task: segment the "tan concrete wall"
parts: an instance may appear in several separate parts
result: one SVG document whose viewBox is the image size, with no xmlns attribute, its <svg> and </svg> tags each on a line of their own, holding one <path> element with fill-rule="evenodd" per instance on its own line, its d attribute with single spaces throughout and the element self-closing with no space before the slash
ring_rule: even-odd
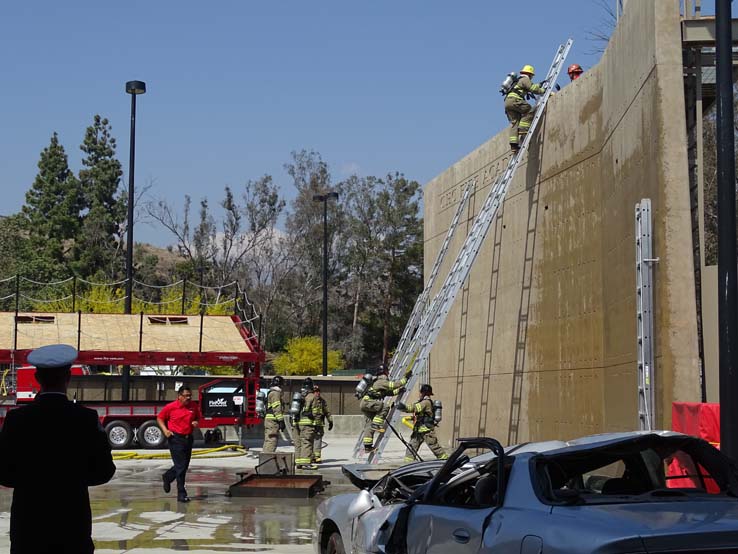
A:
<svg viewBox="0 0 738 554">
<path fill-rule="evenodd" d="M 453 437 L 481 434 L 493 436 L 507 443 L 637 428 L 634 206 L 642 198 L 652 199 L 655 255 L 661 258 L 655 273 L 655 338 L 658 426 L 670 427 L 670 401 L 700 399 L 692 263 L 681 48 L 678 0 L 630 2 L 600 63 L 551 99 L 527 158 L 519 167 L 500 213 L 492 226 L 463 293 L 459 294 L 430 357 L 431 381 L 448 414 L 439 433 L 447 445 Z M 509 160 L 506 129 L 442 173 L 425 186 L 425 270 L 429 273 L 467 179 L 477 177 L 477 188 L 446 263 L 450 264 L 496 176 Z M 494 108 L 503 110 L 501 99 Z"/>
</svg>

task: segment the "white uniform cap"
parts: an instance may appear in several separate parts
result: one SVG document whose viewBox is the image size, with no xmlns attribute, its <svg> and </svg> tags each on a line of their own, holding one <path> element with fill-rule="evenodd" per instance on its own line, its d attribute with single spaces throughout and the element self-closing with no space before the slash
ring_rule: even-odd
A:
<svg viewBox="0 0 738 554">
<path fill-rule="evenodd" d="M 78 357 L 78 352 L 74 347 L 63 344 L 55 344 L 41 347 L 32 351 L 27 358 L 28 363 L 34 366 L 38 369 L 50 369 L 71 366 Z"/>
</svg>

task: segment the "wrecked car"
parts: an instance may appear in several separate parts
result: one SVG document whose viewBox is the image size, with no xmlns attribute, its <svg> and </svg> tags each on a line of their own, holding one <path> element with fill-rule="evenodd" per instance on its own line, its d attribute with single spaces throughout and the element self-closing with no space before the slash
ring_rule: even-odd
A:
<svg viewBox="0 0 738 554">
<path fill-rule="evenodd" d="M 503 449 L 498 441 L 488 438 L 459 439 L 459 448 L 446 460 L 413 463 L 392 471 L 378 471 L 374 466 L 346 466 L 343 471 L 361 491 L 335 496 L 323 502 L 317 509 L 315 545 L 316 554 L 447 554 L 481 552 L 493 553 L 548 554 L 606 553 L 610 554 L 736 552 L 738 548 L 738 470 L 734 462 L 702 439 L 669 431 L 602 434 L 569 441 L 529 443 Z"/>
</svg>

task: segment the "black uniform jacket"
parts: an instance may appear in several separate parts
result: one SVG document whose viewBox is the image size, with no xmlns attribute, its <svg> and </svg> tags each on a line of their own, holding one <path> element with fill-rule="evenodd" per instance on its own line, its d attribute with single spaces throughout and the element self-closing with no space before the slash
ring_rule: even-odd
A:
<svg viewBox="0 0 738 554">
<path fill-rule="evenodd" d="M 9 411 L 0 434 L 0 485 L 14 488 L 10 524 L 11 554 L 42 553 L 90 553 L 94 551 L 91 535 L 91 512 L 87 487 L 108 482 L 116 472 L 107 438 L 99 423 L 96 412 L 69 401 L 63 394 L 47 393 L 40 395 L 29 405 Z"/>
</svg>

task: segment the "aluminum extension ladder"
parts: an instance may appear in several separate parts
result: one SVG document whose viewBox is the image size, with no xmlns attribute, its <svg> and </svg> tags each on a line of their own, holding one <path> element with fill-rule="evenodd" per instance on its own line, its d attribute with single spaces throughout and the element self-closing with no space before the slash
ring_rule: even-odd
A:
<svg viewBox="0 0 738 554">
<path fill-rule="evenodd" d="M 469 180 L 465 187 L 443 243 L 436 257 L 429 279 L 422 292 L 418 297 L 391 361 L 388 373 L 391 379 L 395 380 L 399 379 L 404 371 L 399 361 L 404 359 L 411 340 L 415 335 L 424 313 L 427 307 L 429 295 L 433 287 L 449 246 L 459 222 L 460 218 L 473 190 L 475 190 L 477 178 Z M 363 433 L 358 439 L 352 456 L 356 459 L 363 449 Z"/>
<path fill-rule="evenodd" d="M 437 293 L 423 312 L 418 325 L 401 357 L 393 366 L 390 377 L 396 379 L 409 370 L 412 374 L 406 386 L 406 390 L 401 399 L 404 403 L 420 377 L 424 376 L 429 354 L 459 291 L 465 282 L 488 231 L 503 201 L 516 170 L 528 149 L 529 144 L 535 132 L 572 44 L 574 40 L 570 39 L 564 44 L 559 46 L 544 81 L 545 91 L 538 104 L 530 128 L 523 141 L 518 152 L 511 158 L 506 169 L 494 183 L 461 248 L 454 263 Z M 374 452 L 369 455 L 368 463 L 375 463 L 380 460 L 388 439 L 387 433 L 379 433 Z M 388 415 L 388 421 L 394 426 L 402 414 L 392 406 Z"/>
<path fill-rule="evenodd" d="M 635 207 L 636 284 L 637 334 L 637 367 L 638 417 L 640 430 L 652 430 L 655 422 L 654 350 L 653 345 L 653 264 L 660 260 L 652 255 L 652 243 L 651 204 L 650 199 L 642 199 Z"/>
</svg>

